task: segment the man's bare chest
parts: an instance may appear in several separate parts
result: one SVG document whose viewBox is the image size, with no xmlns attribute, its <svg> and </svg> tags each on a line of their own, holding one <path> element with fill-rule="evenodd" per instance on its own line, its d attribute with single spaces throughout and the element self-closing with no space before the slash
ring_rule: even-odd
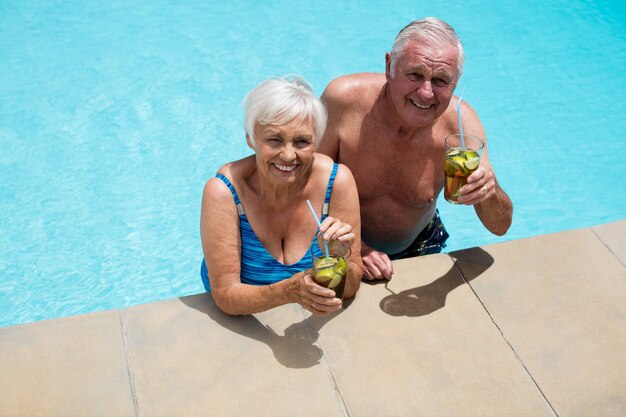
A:
<svg viewBox="0 0 626 417">
<path fill-rule="evenodd" d="M 348 166 L 354 175 L 362 202 L 380 199 L 391 199 L 399 203 L 413 207 L 431 204 L 440 192 L 443 185 L 443 154 L 439 155 L 439 148 L 427 147 L 396 146 L 386 147 L 362 146 L 346 146 L 341 148 L 340 161 Z"/>
</svg>

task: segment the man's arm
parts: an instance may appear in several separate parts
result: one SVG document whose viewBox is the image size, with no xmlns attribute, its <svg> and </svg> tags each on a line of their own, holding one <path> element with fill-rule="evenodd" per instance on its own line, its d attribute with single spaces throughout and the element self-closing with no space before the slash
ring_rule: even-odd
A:
<svg viewBox="0 0 626 417">
<path fill-rule="evenodd" d="M 317 151 L 327 155 L 337 162 L 344 163 L 341 153 L 341 143 L 342 133 L 351 130 L 346 125 L 350 117 L 349 113 L 357 106 L 364 90 L 359 88 L 361 78 L 366 77 L 375 77 L 375 75 L 349 75 L 337 78 L 330 83 L 322 95 L 322 99 L 328 111 L 328 120 L 326 129 Z M 364 270 L 363 278 L 368 280 L 385 279 L 390 280 L 393 273 L 393 266 L 388 256 L 384 253 L 369 247 L 366 243 L 361 241 L 361 253 Z"/>
<path fill-rule="evenodd" d="M 342 163 L 340 159 L 340 126 L 345 110 L 342 100 L 345 100 L 345 91 L 340 91 L 343 89 L 343 83 L 341 78 L 329 82 L 321 98 L 327 110 L 328 116 L 326 129 L 316 151 L 327 155 L 337 162 Z"/>
<path fill-rule="evenodd" d="M 468 179 L 468 183 L 461 190 L 460 203 L 474 206 L 477 215 L 485 227 L 492 233 L 501 236 L 505 234 L 511 225 L 513 208 L 512 201 L 498 183 L 495 173 L 489 161 L 486 137 L 483 127 L 477 115 L 469 105 L 463 102 L 462 107 L 464 132 L 475 135 L 483 139 L 485 143 L 479 167 Z"/>
<path fill-rule="evenodd" d="M 483 188 L 479 186 L 475 188 L 476 192 L 482 195 L 474 206 L 476 212 L 483 225 L 492 233 L 499 236 L 505 235 L 512 223 L 512 210 L 513 212 L 512 202 L 508 196 L 499 185 L 492 170 L 488 168 L 482 167 L 485 171 L 484 177 L 485 184 Z M 480 184 L 484 179 L 477 178 L 474 182 Z M 468 180 L 468 187 L 473 184 Z M 471 191 L 466 192 L 471 194 Z"/>
</svg>

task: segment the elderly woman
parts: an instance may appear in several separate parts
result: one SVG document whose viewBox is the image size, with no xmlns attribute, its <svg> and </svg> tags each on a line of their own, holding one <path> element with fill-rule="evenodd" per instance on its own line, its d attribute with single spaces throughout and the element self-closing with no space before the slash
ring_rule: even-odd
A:
<svg viewBox="0 0 626 417">
<path fill-rule="evenodd" d="M 304 79 L 293 77 L 268 79 L 250 91 L 244 100 L 244 122 L 247 144 L 255 152 L 251 156 L 222 166 L 215 177 L 208 180 L 204 189 L 201 213 L 201 237 L 205 259 L 201 271 L 204 284 L 221 310 L 232 315 L 251 314 L 295 301 L 314 314 L 326 314 L 340 309 L 342 304 L 333 290 L 317 285 L 309 273 L 312 263 L 311 252 L 321 256 L 317 241 L 318 226 L 307 204 L 308 199 L 322 221 L 319 230 L 325 240 L 337 239 L 351 246 L 349 271 L 344 293 L 347 298 L 354 296 L 359 286 L 363 270 L 360 254 L 360 219 L 359 202 L 354 177 L 345 166 L 336 164 L 327 156 L 315 152 L 316 146 L 325 129 L 327 117 L 325 108 Z"/>
</svg>

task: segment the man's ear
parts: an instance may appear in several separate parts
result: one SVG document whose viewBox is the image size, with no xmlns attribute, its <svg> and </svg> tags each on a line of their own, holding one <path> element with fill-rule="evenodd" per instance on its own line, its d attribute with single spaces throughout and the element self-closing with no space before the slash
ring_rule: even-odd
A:
<svg viewBox="0 0 626 417">
<path fill-rule="evenodd" d="M 252 148 L 250 149 L 255 150 L 254 144 L 252 140 L 250 138 L 248 134 L 246 134 L 246 140 L 249 148 Z"/>
<path fill-rule="evenodd" d="M 393 77 L 391 77 L 391 71 L 390 67 L 391 63 L 391 56 L 390 52 L 387 52 L 385 56 L 386 65 L 385 70 L 385 75 L 387 80 L 388 80 Z"/>
</svg>

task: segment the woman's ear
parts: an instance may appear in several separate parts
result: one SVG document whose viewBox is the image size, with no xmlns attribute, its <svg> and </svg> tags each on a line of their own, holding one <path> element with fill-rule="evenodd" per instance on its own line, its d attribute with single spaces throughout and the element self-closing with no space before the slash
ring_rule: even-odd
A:
<svg viewBox="0 0 626 417">
<path fill-rule="evenodd" d="M 248 134 L 246 132 L 246 140 L 249 148 L 252 148 L 250 149 L 255 150 L 254 143 L 250 138 Z"/>
</svg>

